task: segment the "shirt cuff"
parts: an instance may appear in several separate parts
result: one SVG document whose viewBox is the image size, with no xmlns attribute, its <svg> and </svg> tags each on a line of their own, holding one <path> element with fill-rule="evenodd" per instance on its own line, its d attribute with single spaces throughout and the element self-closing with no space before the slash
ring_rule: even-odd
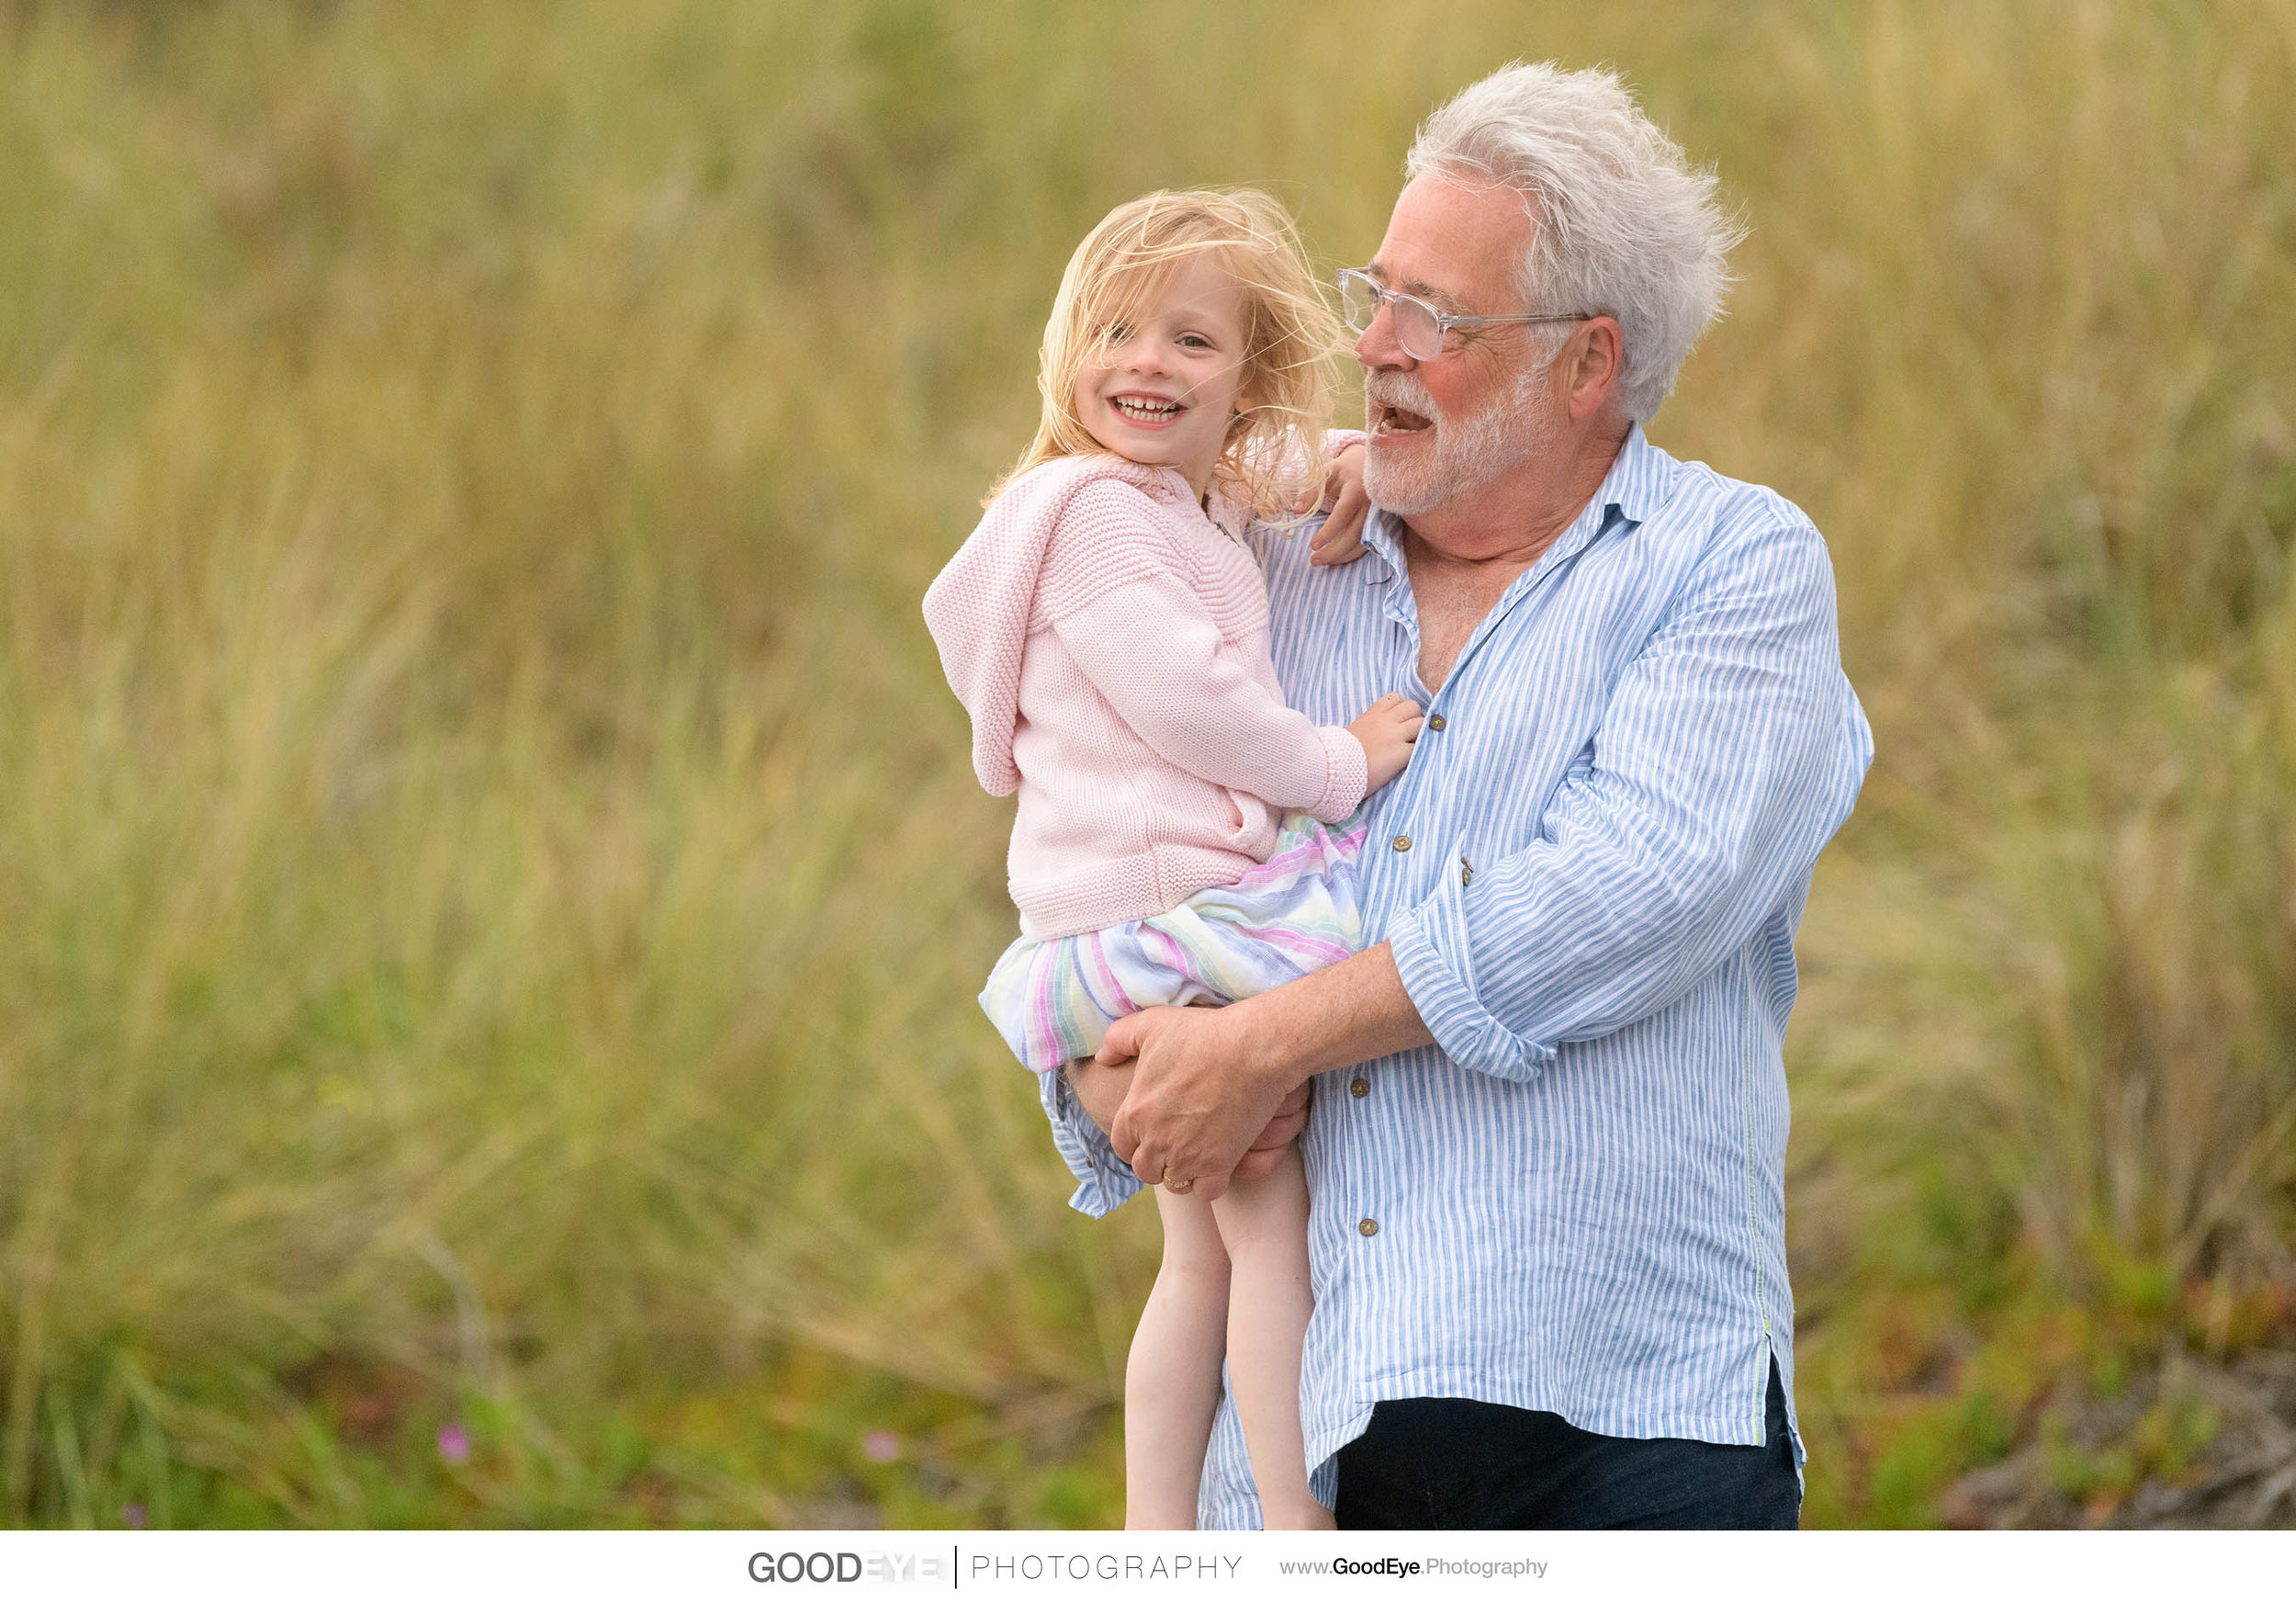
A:
<svg viewBox="0 0 2296 1602">
<path fill-rule="evenodd" d="M 1069 1201 L 1072 1208 L 1090 1217 L 1103 1217 L 1145 1188 L 1130 1168 L 1115 1153 L 1106 1134 L 1071 1094 L 1063 1070 L 1057 1069 L 1039 1075 L 1040 1100 L 1050 1123 L 1055 1145 L 1079 1185 Z"/>
<path fill-rule="evenodd" d="M 1446 1057 L 1456 1066 L 1507 1080 L 1526 1081 L 1536 1078 L 1557 1055 L 1553 1044 L 1529 1041 L 1510 1029 L 1484 1007 L 1476 991 L 1465 908 L 1465 860 L 1455 857 L 1446 869 L 1444 886 L 1435 896 L 1390 920 L 1384 934 L 1408 996 Z"/>
</svg>

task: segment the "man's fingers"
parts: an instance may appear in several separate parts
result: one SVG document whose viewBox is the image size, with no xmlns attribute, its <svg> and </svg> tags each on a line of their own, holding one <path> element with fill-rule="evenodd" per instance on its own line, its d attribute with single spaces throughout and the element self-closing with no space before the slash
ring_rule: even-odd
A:
<svg viewBox="0 0 2296 1602">
<path fill-rule="evenodd" d="M 1266 1127 L 1248 1149 L 1247 1154 L 1279 1154 L 1295 1143 L 1304 1125 L 1304 1119 L 1278 1121 Z"/>
<path fill-rule="evenodd" d="M 1111 1147 L 1120 1159 L 1129 1164 L 1132 1163 L 1141 1143 L 1139 1134 L 1133 1127 L 1126 1109 L 1120 1106 L 1107 1128 Z"/>
<path fill-rule="evenodd" d="M 1303 1109 L 1298 1111 L 1279 1115 L 1269 1123 L 1254 1140 L 1250 1149 L 1255 1151 L 1280 1150 L 1293 1142 L 1303 1129 L 1306 1122 L 1306 1112 Z"/>
<path fill-rule="evenodd" d="M 1126 1088 L 1109 1125 L 1110 1145 L 1143 1185 L 1161 1186 L 1176 1179 L 1208 1201 L 1227 1191 L 1230 1173 L 1269 1109 L 1284 1098 L 1271 1086 L 1264 1101 L 1250 1094 L 1250 1084 L 1222 1071 L 1234 1053 L 1223 1045 L 1234 1010 L 1154 1007 L 1119 1020 L 1109 1027 L 1090 1074 L 1123 1073 Z"/>
<path fill-rule="evenodd" d="M 1289 1143 L 1305 1125 L 1310 1087 L 1304 1082 L 1285 1096 L 1261 1134 L 1253 1143 L 1254 1149 L 1261 1149 L 1271 1145 L 1277 1146 Z"/>
<path fill-rule="evenodd" d="M 1137 1056 L 1142 1014 L 1135 1013 L 1117 1020 L 1109 1029 L 1096 1060 L 1104 1066 L 1116 1066 L 1133 1061 Z"/>
<path fill-rule="evenodd" d="M 1143 1184 L 1154 1186 L 1161 1183 L 1165 1172 L 1167 1149 L 1162 1141 L 1144 1138 L 1133 1122 L 1129 1097 L 1125 1107 L 1119 1111 L 1109 1129 L 1110 1145 L 1118 1156 L 1129 1165 Z"/>
</svg>

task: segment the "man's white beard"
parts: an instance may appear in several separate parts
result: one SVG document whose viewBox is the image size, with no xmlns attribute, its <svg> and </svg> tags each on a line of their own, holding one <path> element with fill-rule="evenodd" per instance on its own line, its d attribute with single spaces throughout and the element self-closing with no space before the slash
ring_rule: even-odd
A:
<svg viewBox="0 0 2296 1602">
<path fill-rule="evenodd" d="M 1400 407 L 1430 419 L 1435 448 L 1407 466 L 1376 446 L 1366 454 L 1365 486 L 1373 503 L 1405 518 L 1425 513 L 1486 482 L 1536 454 L 1549 434 L 1541 406 L 1543 367 L 1522 371 L 1511 389 L 1471 415 L 1456 419 L 1440 415 L 1425 388 L 1414 378 L 1401 372 L 1367 374 L 1366 400 Z"/>
</svg>

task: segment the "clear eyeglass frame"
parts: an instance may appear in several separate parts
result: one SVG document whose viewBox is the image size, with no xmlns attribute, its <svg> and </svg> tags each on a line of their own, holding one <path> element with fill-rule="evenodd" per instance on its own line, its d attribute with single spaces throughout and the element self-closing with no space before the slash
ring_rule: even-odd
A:
<svg viewBox="0 0 2296 1602">
<path fill-rule="evenodd" d="M 1397 343 L 1414 361 L 1431 362 L 1442 355 L 1446 337 L 1452 328 L 1489 324 L 1586 322 L 1594 313 L 1548 313 L 1470 315 L 1445 313 L 1422 299 L 1387 288 L 1363 269 L 1342 269 L 1335 275 L 1346 326 L 1357 333 L 1367 332 L 1383 304 L 1391 308 L 1391 324 Z"/>
</svg>

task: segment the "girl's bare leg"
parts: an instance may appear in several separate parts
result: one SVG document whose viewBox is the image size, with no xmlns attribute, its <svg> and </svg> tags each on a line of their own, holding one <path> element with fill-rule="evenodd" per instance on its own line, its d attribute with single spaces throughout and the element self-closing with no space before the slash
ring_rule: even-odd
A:
<svg viewBox="0 0 2296 1602">
<path fill-rule="evenodd" d="M 1210 1202 L 1158 1189 L 1154 1191 L 1165 1236 L 1163 1260 L 1131 1347 L 1125 1391 L 1126 1529 L 1194 1529 L 1205 1454 L 1221 1390 L 1221 1363 L 1228 1318 L 1231 1268 Z"/>
<path fill-rule="evenodd" d="M 1333 1529 L 1333 1514 L 1309 1492 L 1299 1399 L 1303 1338 L 1313 1303 L 1307 1249 L 1309 1200 L 1301 1157 L 1294 1145 L 1276 1171 L 1255 1179 L 1239 1179 L 1211 1208 L 1233 1272 L 1228 1301 L 1226 1350 L 1228 1372 L 1267 1529 Z"/>
</svg>

